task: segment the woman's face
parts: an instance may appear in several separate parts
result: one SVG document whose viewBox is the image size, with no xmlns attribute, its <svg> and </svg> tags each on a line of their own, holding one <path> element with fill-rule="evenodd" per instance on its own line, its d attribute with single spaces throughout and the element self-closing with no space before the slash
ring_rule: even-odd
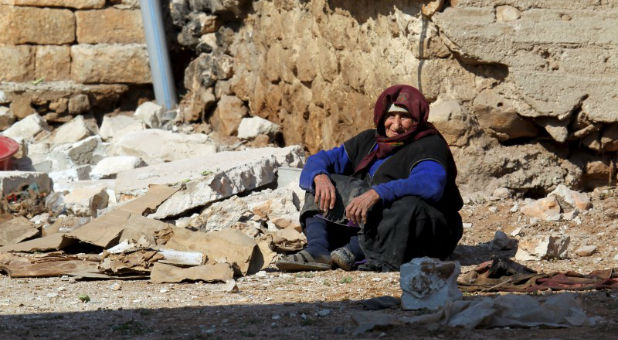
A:
<svg viewBox="0 0 618 340">
<path fill-rule="evenodd" d="M 419 123 L 407 112 L 387 112 L 384 122 L 384 125 L 386 137 L 395 137 L 406 133 L 416 126 Z"/>
</svg>

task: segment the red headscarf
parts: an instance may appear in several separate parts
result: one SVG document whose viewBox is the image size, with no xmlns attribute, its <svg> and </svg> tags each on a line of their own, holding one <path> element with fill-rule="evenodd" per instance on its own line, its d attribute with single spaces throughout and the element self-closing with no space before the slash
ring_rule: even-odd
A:
<svg viewBox="0 0 618 340">
<path fill-rule="evenodd" d="M 437 134 L 441 136 L 432 124 L 428 122 L 429 106 L 424 96 L 414 87 L 407 85 L 395 85 L 385 90 L 377 99 L 374 110 L 374 123 L 377 129 L 376 140 L 378 147 L 363 158 L 356 168 L 354 173 L 358 173 L 370 165 L 375 158 L 382 158 L 392 153 L 397 149 L 402 146 L 426 136 Z M 384 122 L 387 111 L 392 104 L 405 108 L 418 123 L 404 134 L 388 138 L 385 133 Z"/>
</svg>

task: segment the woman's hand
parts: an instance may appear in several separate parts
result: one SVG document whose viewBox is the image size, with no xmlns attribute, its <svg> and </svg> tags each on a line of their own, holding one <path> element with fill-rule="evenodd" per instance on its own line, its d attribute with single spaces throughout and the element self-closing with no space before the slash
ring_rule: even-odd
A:
<svg viewBox="0 0 618 340">
<path fill-rule="evenodd" d="M 319 174 L 314 177 L 315 191 L 315 202 L 318 206 L 321 211 L 326 212 L 330 209 L 334 208 L 336 200 L 336 192 L 335 188 L 327 174 Z"/>
<path fill-rule="evenodd" d="M 368 210 L 376 203 L 377 203 L 380 198 L 377 192 L 373 189 L 370 190 L 355 198 L 350 202 L 346 208 L 345 213 L 348 220 L 356 224 L 366 223 L 367 215 Z"/>
</svg>

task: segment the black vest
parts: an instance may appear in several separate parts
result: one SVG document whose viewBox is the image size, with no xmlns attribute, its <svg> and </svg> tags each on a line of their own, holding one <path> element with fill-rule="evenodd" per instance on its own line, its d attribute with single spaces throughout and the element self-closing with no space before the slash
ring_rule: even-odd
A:
<svg viewBox="0 0 618 340">
<path fill-rule="evenodd" d="M 431 160 L 438 162 L 447 170 L 447 180 L 442 199 L 433 205 L 444 213 L 459 211 L 464 204 L 455 182 L 456 172 L 455 164 L 447 144 L 439 135 L 429 135 L 400 148 L 379 167 L 372 177 L 368 174 L 369 167 L 354 177 L 366 180 L 372 185 L 388 182 L 392 180 L 408 178 L 412 168 L 422 161 Z M 376 130 L 372 129 L 362 132 L 344 143 L 345 150 L 355 169 L 362 159 L 370 153 L 376 144 L 375 138 Z"/>
</svg>

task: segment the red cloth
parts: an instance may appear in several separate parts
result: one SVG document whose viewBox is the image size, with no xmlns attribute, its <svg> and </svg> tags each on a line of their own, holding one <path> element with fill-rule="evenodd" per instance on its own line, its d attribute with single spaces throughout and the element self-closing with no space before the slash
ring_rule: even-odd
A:
<svg viewBox="0 0 618 340">
<path fill-rule="evenodd" d="M 432 124 L 428 122 L 429 106 L 424 96 L 414 87 L 407 85 L 395 85 L 385 90 L 377 99 L 374 110 L 374 123 L 377 129 L 376 142 L 378 147 L 363 158 L 355 169 L 355 174 L 366 168 L 372 163 L 375 158 L 383 158 L 392 153 L 398 148 L 404 145 L 429 135 L 437 134 L 442 137 Z M 412 127 L 409 131 L 402 135 L 390 138 L 385 136 L 384 121 L 388 108 L 393 104 L 405 108 L 418 123 Z"/>
</svg>

